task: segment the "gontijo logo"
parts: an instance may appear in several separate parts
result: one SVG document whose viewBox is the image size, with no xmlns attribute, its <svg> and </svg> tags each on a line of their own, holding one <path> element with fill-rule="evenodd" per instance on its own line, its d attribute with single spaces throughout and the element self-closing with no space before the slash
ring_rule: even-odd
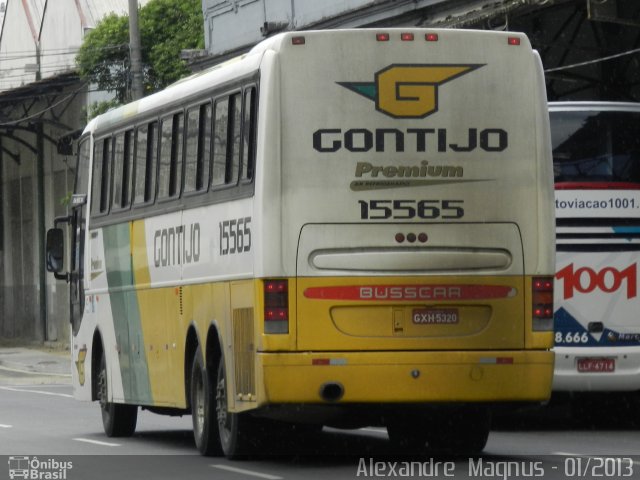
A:
<svg viewBox="0 0 640 480">
<path fill-rule="evenodd" d="M 375 102 L 377 110 L 389 116 L 396 118 L 423 118 L 438 111 L 438 87 L 443 84 L 479 68 L 485 65 L 479 64 L 453 65 L 428 65 L 396 64 L 387 67 L 375 73 L 375 82 L 337 82 L 338 84 Z"/>
</svg>

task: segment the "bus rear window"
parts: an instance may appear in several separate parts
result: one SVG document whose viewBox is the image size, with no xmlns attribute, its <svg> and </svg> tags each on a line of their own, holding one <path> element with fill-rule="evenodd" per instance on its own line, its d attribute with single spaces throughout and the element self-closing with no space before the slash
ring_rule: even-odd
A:
<svg viewBox="0 0 640 480">
<path fill-rule="evenodd" d="M 556 185 L 566 183 L 629 183 L 640 184 L 640 113 L 635 112 L 591 111 L 556 111 L 550 113 L 555 181 Z"/>
</svg>

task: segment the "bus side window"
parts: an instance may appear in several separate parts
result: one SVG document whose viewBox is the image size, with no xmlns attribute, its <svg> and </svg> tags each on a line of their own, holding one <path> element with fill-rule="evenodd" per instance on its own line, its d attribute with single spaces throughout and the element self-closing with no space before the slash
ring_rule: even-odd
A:
<svg viewBox="0 0 640 480">
<path fill-rule="evenodd" d="M 256 127 L 256 87 L 252 86 L 244 91 L 244 103 L 243 110 L 244 114 L 243 123 L 243 130 L 242 163 L 241 170 L 242 180 L 252 180 L 255 166 L 255 149 Z"/>
<path fill-rule="evenodd" d="M 97 141 L 94 147 L 94 164 L 93 179 L 92 198 L 91 215 L 100 215 L 107 212 L 109 204 L 109 183 L 110 149 L 111 137 Z"/>
<path fill-rule="evenodd" d="M 226 97 L 215 101 L 214 126 L 213 151 L 212 182 L 212 188 L 226 184 L 227 145 L 228 139 L 228 120 L 229 98 Z"/>
<path fill-rule="evenodd" d="M 159 199 L 164 199 L 176 197 L 180 194 L 182 166 L 183 127 L 184 121 L 182 113 L 177 113 L 162 120 L 161 129 L 160 159 L 159 174 L 159 190 L 158 195 Z"/>
<path fill-rule="evenodd" d="M 227 157 L 227 164 L 225 184 L 235 184 L 237 183 L 240 166 L 241 127 L 242 115 L 241 93 L 230 96 L 229 109 L 229 118 L 228 139 L 229 151 Z"/>
<path fill-rule="evenodd" d="M 115 137 L 114 150 L 114 164 L 113 195 L 112 204 L 113 208 L 119 210 L 129 208 L 131 201 L 132 176 L 133 146 L 133 131 L 130 130 L 120 133 Z"/>
<path fill-rule="evenodd" d="M 153 201 L 155 196 L 155 179 L 157 151 L 157 122 L 152 122 L 148 124 L 140 125 L 137 130 L 136 147 L 134 205 L 142 205 Z"/>
<path fill-rule="evenodd" d="M 187 114 L 186 137 L 185 166 L 185 193 L 201 191 L 207 188 L 209 179 L 209 170 L 211 147 L 211 104 L 207 103 L 188 110 Z"/>
</svg>

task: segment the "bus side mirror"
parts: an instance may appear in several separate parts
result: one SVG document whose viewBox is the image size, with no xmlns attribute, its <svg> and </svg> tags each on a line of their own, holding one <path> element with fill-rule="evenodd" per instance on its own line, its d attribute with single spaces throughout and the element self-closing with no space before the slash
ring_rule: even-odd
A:
<svg viewBox="0 0 640 480">
<path fill-rule="evenodd" d="M 52 228 L 47 231 L 46 240 L 46 265 L 47 271 L 57 274 L 61 272 L 64 268 L 64 236 L 62 228 Z M 66 276 L 61 277 L 66 279 Z"/>
</svg>

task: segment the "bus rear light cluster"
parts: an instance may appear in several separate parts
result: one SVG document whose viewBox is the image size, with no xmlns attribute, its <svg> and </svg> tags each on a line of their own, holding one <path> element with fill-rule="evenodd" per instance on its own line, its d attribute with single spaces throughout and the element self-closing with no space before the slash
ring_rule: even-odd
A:
<svg viewBox="0 0 640 480">
<path fill-rule="evenodd" d="M 553 319 L 554 310 L 553 309 L 553 277 L 534 277 L 532 281 L 532 316 L 533 324 L 532 326 L 534 331 L 553 331 L 554 324 Z"/>
<path fill-rule="evenodd" d="M 287 280 L 264 280 L 264 332 L 268 334 L 287 334 L 289 330 L 288 299 L 288 284 Z"/>
<path fill-rule="evenodd" d="M 414 33 L 408 32 L 402 32 L 400 35 L 400 41 L 414 41 L 415 38 Z M 391 38 L 389 33 L 376 33 L 376 40 L 380 42 L 388 42 Z M 434 33 L 426 33 L 424 37 L 426 41 L 431 42 L 437 42 L 439 38 L 438 39 L 438 34 Z"/>
</svg>

